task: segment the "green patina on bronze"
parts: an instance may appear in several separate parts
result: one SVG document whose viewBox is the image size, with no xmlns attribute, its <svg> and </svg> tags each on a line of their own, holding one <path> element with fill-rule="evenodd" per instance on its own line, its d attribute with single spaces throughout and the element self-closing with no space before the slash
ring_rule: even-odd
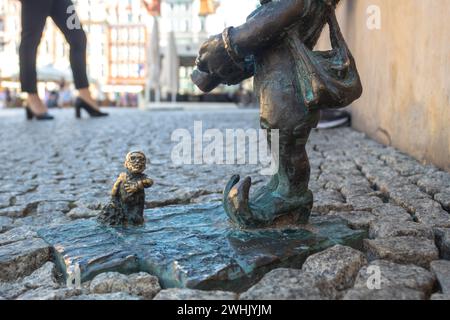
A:
<svg viewBox="0 0 450 320">
<path fill-rule="evenodd" d="M 246 23 L 236 28 L 227 28 L 222 34 L 211 37 L 202 47 L 196 63 L 198 68 L 192 75 L 192 80 L 202 91 L 209 92 L 220 84 L 236 84 L 254 75 L 255 91 L 260 104 L 261 126 L 265 129 L 278 129 L 280 135 L 279 148 L 279 169 L 268 184 L 250 196 L 251 177 L 241 180 L 239 176 L 233 176 L 224 191 L 224 207 L 231 220 L 242 228 L 255 228 L 265 226 L 274 226 L 287 223 L 306 223 L 309 218 L 313 202 L 312 192 L 308 189 L 310 174 L 310 166 L 305 147 L 312 129 L 316 127 L 320 116 L 319 111 L 324 108 L 343 108 L 362 96 L 362 87 L 354 60 L 340 31 L 334 11 L 339 0 L 286 0 L 276 1 L 264 0 L 259 8 L 249 16 Z M 332 50 L 324 52 L 312 51 L 326 24 L 329 24 Z M 268 135 L 269 145 L 271 140 Z"/>
<path fill-rule="evenodd" d="M 129 273 L 144 271 L 157 276 L 162 286 L 166 288 L 172 287 L 244 291 L 270 270 L 281 267 L 300 268 L 308 256 L 337 244 L 360 248 L 367 232 L 350 229 L 344 221 L 333 217 L 313 217 L 309 225 L 251 230 L 242 230 L 234 228 L 230 223 L 219 202 L 207 204 L 167 207 L 145 211 L 145 224 L 139 227 L 110 227 L 93 220 L 85 220 L 55 227 L 42 229 L 37 233 L 53 247 L 58 266 L 65 276 L 78 265 L 81 272 L 81 280 L 86 281 L 103 272 L 114 271 Z"/>
</svg>

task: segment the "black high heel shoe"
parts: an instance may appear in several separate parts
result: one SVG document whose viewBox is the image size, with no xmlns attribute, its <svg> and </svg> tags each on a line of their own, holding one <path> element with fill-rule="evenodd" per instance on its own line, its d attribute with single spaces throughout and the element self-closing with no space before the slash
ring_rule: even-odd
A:
<svg viewBox="0 0 450 320">
<path fill-rule="evenodd" d="M 26 116 L 27 120 L 31 120 L 35 119 L 41 121 L 50 120 L 54 120 L 54 117 L 48 113 L 40 114 L 39 115 L 34 113 L 29 106 L 26 106 L 25 110 L 26 112 Z"/>
<path fill-rule="evenodd" d="M 88 116 L 96 118 L 99 117 L 104 117 L 108 116 L 108 113 L 105 113 L 95 109 L 89 104 L 80 98 L 76 98 L 75 104 L 76 118 L 81 118 L 81 109 L 83 109 L 90 115 Z"/>
</svg>

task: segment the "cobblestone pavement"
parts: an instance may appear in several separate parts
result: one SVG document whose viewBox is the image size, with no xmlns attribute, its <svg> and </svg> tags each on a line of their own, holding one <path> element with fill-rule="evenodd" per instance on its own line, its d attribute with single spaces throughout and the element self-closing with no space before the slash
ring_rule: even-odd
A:
<svg viewBox="0 0 450 320">
<path fill-rule="evenodd" d="M 157 182 L 147 193 L 147 208 L 220 200 L 223 187 L 233 173 L 253 176 L 257 185 L 266 179 L 258 177 L 260 168 L 248 165 L 222 166 L 215 165 L 175 166 L 170 159 L 172 148 L 171 133 L 178 128 L 193 130 L 194 121 L 203 121 L 203 129 L 259 128 L 258 115 L 255 110 L 145 112 L 136 110 L 113 110 L 109 118 L 75 120 L 72 113 L 67 110 L 54 112 L 58 120 L 51 122 L 26 122 L 18 112 L 0 113 L 0 175 L 0 299 L 151 299 L 157 294 L 156 299 L 206 298 L 245 299 L 300 299 L 304 298 L 337 299 L 450 299 L 450 174 L 429 165 L 424 165 L 390 147 L 383 146 L 348 128 L 313 132 L 308 148 L 312 166 L 311 187 L 315 194 L 314 215 L 335 215 L 347 220 L 352 228 L 367 230 L 368 234 L 363 253 L 347 247 L 337 246 L 312 256 L 298 269 L 278 269 L 267 274 L 258 284 L 242 295 L 222 292 L 206 293 L 190 290 L 161 290 L 156 280 L 148 274 L 122 275 L 113 273 L 100 275 L 81 289 L 65 288 L 56 272 L 49 247 L 34 233 L 43 226 L 64 224 L 77 219 L 94 219 L 101 205 L 107 201 L 109 191 L 122 166 L 124 155 L 130 150 L 141 149 L 149 156 L 151 164 L 146 172 Z M 367 279 L 373 270 L 381 272 L 380 290 L 370 290 Z"/>
</svg>

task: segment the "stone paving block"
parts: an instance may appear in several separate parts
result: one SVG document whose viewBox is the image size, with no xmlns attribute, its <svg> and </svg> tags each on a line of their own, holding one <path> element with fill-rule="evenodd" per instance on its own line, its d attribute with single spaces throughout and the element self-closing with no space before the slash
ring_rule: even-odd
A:
<svg viewBox="0 0 450 320">
<path fill-rule="evenodd" d="M 331 211 L 350 211 L 353 209 L 351 205 L 345 203 L 345 200 L 340 193 L 334 190 L 322 190 L 314 195 L 314 204 L 313 211 L 318 212 L 323 214 L 327 214 Z"/>
<path fill-rule="evenodd" d="M 16 206 L 11 206 L 0 209 L 0 216 L 8 217 L 13 218 L 23 217 L 27 214 L 26 213 L 28 206 L 26 205 L 14 205 Z"/>
<path fill-rule="evenodd" d="M 405 265 L 399 264 L 386 260 L 375 260 L 368 265 L 361 268 L 356 279 L 354 287 L 356 289 L 368 289 L 374 285 L 378 285 L 380 290 L 392 287 L 400 288 L 403 287 L 419 291 L 428 296 L 432 293 L 436 282 L 435 276 L 429 271 L 421 267 L 414 265 Z M 380 281 L 375 284 L 374 277 L 375 275 L 380 275 Z"/>
<path fill-rule="evenodd" d="M 370 188 L 370 185 L 367 180 L 363 178 L 365 180 L 365 184 L 361 183 L 362 184 L 357 184 L 353 182 L 346 182 L 343 186 L 340 191 L 344 197 L 348 198 L 353 197 L 360 196 L 364 196 L 374 191 Z"/>
<path fill-rule="evenodd" d="M 343 176 L 347 176 L 347 172 L 357 171 L 357 168 L 355 164 L 351 159 L 344 155 L 342 155 L 338 157 L 336 153 L 331 153 L 333 154 L 326 154 L 326 159 L 328 160 L 321 165 L 321 170 L 325 172 L 340 172 L 338 173 L 344 172 Z M 338 168 L 339 170 L 337 171 L 334 169 Z"/>
<path fill-rule="evenodd" d="M 35 271 L 30 275 L 20 279 L 14 280 L 10 282 L 0 282 L 0 295 L 10 300 L 18 297 L 28 291 L 40 288 L 56 289 L 60 287 L 55 277 L 55 265 L 51 262 L 47 262 L 40 268 Z"/>
<path fill-rule="evenodd" d="M 342 300 L 392 300 L 396 301 L 403 300 L 425 300 L 426 298 L 422 292 L 415 290 L 403 287 L 389 287 L 379 290 L 372 290 L 365 288 L 352 289 L 347 292 Z"/>
<path fill-rule="evenodd" d="M 55 289 L 59 287 L 59 284 L 56 278 L 56 267 L 54 263 L 50 262 L 46 262 L 44 265 L 35 271 L 30 275 L 24 278 L 20 281 L 21 285 L 22 285 L 28 289 L 33 289 L 45 287 L 47 288 L 51 288 Z"/>
<path fill-rule="evenodd" d="M 344 290 L 352 287 L 359 270 L 367 263 L 365 256 L 359 251 L 348 247 L 337 245 L 319 253 L 309 256 L 301 269 L 312 276 L 330 283 L 338 290 Z"/>
<path fill-rule="evenodd" d="M 403 208 L 399 206 L 387 203 L 373 209 L 372 212 L 377 218 L 381 220 L 385 220 L 393 222 L 401 223 L 409 221 L 413 221 L 413 219 L 411 215 Z"/>
<path fill-rule="evenodd" d="M 424 166 L 420 164 L 416 161 L 412 159 L 406 159 L 408 160 L 398 162 L 392 165 L 393 168 L 398 171 L 398 172 L 401 176 L 405 176 L 409 177 L 409 176 L 422 174 L 426 171 L 425 170 Z"/>
<path fill-rule="evenodd" d="M 409 184 L 404 184 L 400 187 L 389 191 L 389 196 L 392 201 L 396 204 L 404 208 L 410 212 L 414 212 L 417 206 L 424 201 L 431 199 L 429 195 L 421 191 L 417 186 Z"/>
<path fill-rule="evenodd" d="M 436 171 L 431 174 L 424 175 L 421 179 L 418 180 L 417 185 L 425 192 L 431 195 L 437 194 L 446 189 L 450 187 L 450 174 L 446 172 L 440 171 Z"/>
<path fill-rule="evenodd" d="M 440 203 L 444 209 L 448 212 L 450 212 L 450 187 L 443 192 L 436 194 L 435 193 L 434 200 Z"/>
<path fill-rule="evenodd" d="M 446 260 L 440 260 L 436 261 L 431 262 L 431 271 L 433 272 L 437 279 L 439 283 L 442 293 L 446 294 L 450 294 L 450 261 Z"/>
<path fill-rule="evenodd" d="M 439 253 L 434 241 L 422 238 L 406 236 L 404 237 L 381 238 L 373 240 L 364 240 L 365 249 L 367 250 L 367 254 L 369 261 L 383 259 L 402 264 L 414 264 L 425 268 L 429 268 L 431 262 L 435 260 L 439 259 Z"/>
<path fill-rule="evenodd" d="M 132 301 L 141 300 L 141 298 L 136 296 L 131 295 L 127 293 L 119 292 L 115 292 L 117 293 L 101 294 L 87 294 L 75 295 L 70 297 L 66 297 L 65 300 L 70 300 L 85 301 L 90 300 L 97 301 Z"/>
<path fill-rule="evenodd" d="M 25 226 L 21 227 L 17 227 L 10 230 L 2 234 L 0 234 L 0 247 L 5 245 L 24 240 L 29 239 L 37 238 L 37 232 L 36 232 L 30 228 Z"/>
<path fill-rule="evenodd" d="M 4 182 L 0 187 L 0 194 L 5 194 L 5 195 L 10 197 L 10 200 L 16 196 L 22 194 L 29 192 L 36 189 L 37 185 L 34 181 L 27 180 L 27 184 L 8 183 L 7 181 L 15 181 L 18 177 L 16 176 L 3 176 L 4 180 Z M 5 172 L 10 172 L 6 167 Z M 24 160 L 24 156 L 20 159 Z M 12 179 L 8 180 L 8 178 Z"/>
<path fill-rule="evenodd" d="M 371 211 L 374 209 L 383 205 L 383 201 L 379 197 L 371 196 L 357 196 L 353 197 L 347 198 L 347 203 L 350 204 L 355 211 Z"/>
<path fill-rule="evenodd" d="M 35 214 L 18 219 L 13 222 L 16 227 L 29 227 L 34 230 L 40 229 L 43 226 L 47 226 L 47 227 L 64 224 L 69 223 L 70 221 L 63 212 L 50 212 L 46 214 Z"/>
<path fill-rule="evenodd" d="M 77 207 L 86 207 L 91 210 L 100 210 L 103 205 L 109 200 L 108 192 L 102 193 L 97 194 L 90 192 L 87 194 L 80 194 L 74 204 Z"/>
<path fill-rule="evenodd" d="M 448 228 L 436 228 L 434 229 L 436 245 L 438 246 L 440 253 L 440 257 L 443 259 L 450 260 L 450 229 Z"/>
<path fill-rule="evenodd" d="M 153 299 L 155 295 L 161 291 L 161 289 L 158 278 L 154 276 L 148 274 L 148 273 L 141 272 L 139 273 L 133 274 L 128 277 L 128 282 L 129 280 L 131 290 L 130 294 L 143 297 L 143 298 L 148 300 Z"/>
<path fill-rule="evenodd" d="M 420 222 L 431 227 L 450 228 L 450 213 L 444 210 L 441 205 L 437 202 L 430 199 L 422 202 L 415 206 L 415 216 L 419 222 Z"/>
<path fill-rule="evenodd" d="M 50 259 L 50 248 L 48 244 L 41 239 L 28 239 L 8 244 L 0 247 L 0 280 L 6 281 L 10 281 L 30 274 L 41 266 Z"/>
<path fill-rule="evenodd" d="M 73 289 L 63 288 L 59 289 L 41 288 L 31 290 L 18 297 L 16 300 L 66 300 L 74 296 L 80 295 L 81 291 L 77 289 Z"/>
<path fill-rule="evenodd" d="M 335 214 L 339 217 L 347 221 L 348 224 L 351 228 L 356 229 L 361 229 L 368 230 L 371 222 L 372 222 L 378 219 L 375 215 L 368 211 L 351 211 L 349 212 L 345 212 L 329 213 L 331 214 Z"/>
<path fill-rule="evenodd" d="M 13 228 L 13 220 L 12 218 L 0 216 L 0 233 L 3 233 Z"/>
<path fill-rule="evenodd" d="M 180 300 L 178 301 L 187 300 L 207 300 L 211 301 L 216 300 L 228 301 L 233 300 L 237 300 L 237 294 L 232 292 L 220 291 L 216 290 L 212 291 L 206 291 L 191 289 L 187 289 L 174 288 L 170 289 L 166 289 L 161 291 L 155 296 L 154 300 Z"/>
<path fill-rule="evenodd" d="M 384 220 L 372 221 L 370 224 L 369 234 L 369 238 L 373 239 L 378 238 L 385 238 L 394 237 L 409 236 L 426 238 L 430 240 L 434 240 L 434 233 L 431 227 L 418 223 L 410 221 L 406 221 L 399 224 L 396 220 L 392 221 L 385 219 Z"/>
<path fill-rule="evenodd" d="M 127 293 L 131 295 L 138 296 L 148 300 L 152 299 L 161 289 L 158 278 L 142 272 L 129 275 L 124 275 L 117 272 L 106 272 L 108 273 L 103 273 L 95 277 L 90 283 L 89 288 L 91 293 L 96 294 L 105 294 L 119 292 Z"/>
<path fill-rule="evenodd" d="M 90 286 L 89 288 L 91 293 L 98 294 L 102 294 L 118 292 L 130 292 L 130 287 L 127 276 L 123 274 L 116 272 L 106 272 L 98 275 L 90 282 Z"/>
<path fill-rule="evenodd" d="M 382 185 L 386 181 L 388 181 L 399 176 L 396 171 L 390 168 L 380 161 L 375 161 L 372 159 L 370 163 L 364 163 L 361 167 L 361 171 L 371 183 L 378 186 Z"/>
<path fill-rule="evenodd" d="M 9 194 L 4 193 L 0 193 L 0 209 L 2 209 L 10 206 L 11 204 L 11 200 L 12 196 Z"/>
<path fill-rule="evenodd" d="M 70 202 L 66 201 L 43 201 L 45 202 L 40 202 L 37 206 L 36 210 L 36 214 L 51 214 L 55 212 L 59 212 L 66 213 L 70 211 Z M 48 191 L 50 192 L 55 189 L 53 188 Z"/>
<path fill-rule="evenodd" d="M 317 279 L 300 270 L 294 269 L 275 269 L 264 276 L 262 280 L 245 292 L 240 295 L 240 300 L 327 300 L 334 299 L 337 293 L 333 285 L 326 281 Z"/>
<path fill-rule="evenodd" d="M 388 194 L 394 195 L 397 189 L 404 187 L 405 185 L 406 178 L 402 177 L 394 170 L 386 166 L 383 167 L 376 170 L 378 171 L 373 172 L 373 176 L 367 175 L 366 176 L 375 188 L 385 193 L 390 193 Z"/>
<path fill-rule="evenodd" d="M 73 220 L 80 219 L 84 219 L 97 217 L 99 213 L 99 211 L 93 210 L 86 207 L 77 207 L 72 209 L 67 213 L 67 217 L 68 217 Z"/>
<path fill-rule="evenodd" d="M 430 299 L 430 300 L 441 301 L 449 301 L 450 299 L 450 294 L 444 294 L 436 293 L 438 294 L 433 294 Z"/>
<path fill-rule="evenodd" d="M 14 299 L 27 291 L 27 288 L 20 283 L 10 282 L 0 282 L 0 295 L 3 299 L 8 300 L 10 300 Z"/>
</svg>

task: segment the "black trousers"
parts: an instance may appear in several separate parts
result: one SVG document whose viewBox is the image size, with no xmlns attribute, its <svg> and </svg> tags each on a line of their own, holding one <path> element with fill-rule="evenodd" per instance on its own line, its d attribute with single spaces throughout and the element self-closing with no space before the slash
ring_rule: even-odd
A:
<svg viewBox="0 0 450 320">
<path fill-rule="evenodd" d="M 86 46 L 87 42 L 86 35 L 81 26 L 79 28 L 73 27 L 73 18 L 74 10 L 67 10 L 73 5 L 71 0 L 21 0 L 22 4 L 22 26 L 21 43 L 19 51 L 20 59 L 20 75 L 22 91 L 29 93 L 37 93 L 36 58 L 39 44 L 41 40 L 47 17 L 51 17 L 57 26 L 62 32 L 70 46 L 70 61 L 73 73 L 75 88 L 80 89 L 89 87 L 89 84 L 86 72 Z"/>
</svg>

